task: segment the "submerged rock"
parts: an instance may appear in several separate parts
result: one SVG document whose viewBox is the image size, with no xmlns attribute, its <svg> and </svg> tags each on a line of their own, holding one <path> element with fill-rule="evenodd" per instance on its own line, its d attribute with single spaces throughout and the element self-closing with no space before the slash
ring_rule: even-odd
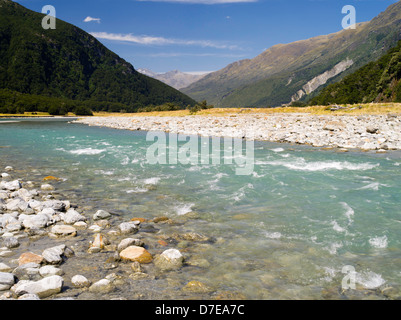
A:
<svg viewBox="0 0 401 320">
<path fill-rule="evenodd" d="M 99 233 L 97 234 L 96 234 L 92 243 L 88 251 L 91 253 L 99 252 L 100 251 L 105 248 L 106 245 L 110 244 L 110 243 L 107 238 L 103 235 Z"/>
<path fill-rule="evenodd" d="M 114 290 L 114 286 L 110 280 L 106 279 L 101 279 L 93 284 L 89 287 L 89 291 L 95 293 L 108 293 Z"/>
<path fill-rule="evenodd" d="M 209 293 L 213 291 L 210 287 L 203 283 L 199 281 L 194 280 L 187 283 L 182 289 L 184 292 L 201 293 Z"/>
<path fill-rule="evenodd" d="M 127 238 L 121 241 L 118 246 L 117 249 L 119 252 L 125 249 L 130 246 L 134 245 L 135 246 L 140 246 L 140 247 L 144 246 L 144 244 L 141 239 Z"/>
<path fill-rule="evenodd" d="M 154 263 L 157 268 L 163 271 L 172 270 L 181 268 L 183 264 L 184 258 L 180 251 L 176 249 L 169 249 L 167 250 L 166 250 L 161 254 L 155 258 Z"/>
<path fill-rule="evenodd" d="M 122 234 L 126 234 L 135 233 L 138 231 L 140 222 L 138 221 L 132 221 L 128 222 L 124 222 L 119 225 L 119 229 Z"/>
<path fill-rule="evenodd" d="M 41 186 L 41 190 L 46 191 L 53 191 L 54 189 L 54 187 L 52 185 L 48 184 L 42 184 Z"/>
<path fill-rule="evenodd" d="M 99 210 L 93 215 L 93 219 L 95 220 L 99 220 L 106 219 L 111 217 L 111 214 L 108 212 L 104 210 Z"/>
<path fill-rule="evenodd" d="M 72 277 L 71 281 L 73 285 L 77 288 L 82 288 L 89 287 L 91 284 L 91 282 L 85 277 L 81 275 L 76 275 Z"/>
</svg>

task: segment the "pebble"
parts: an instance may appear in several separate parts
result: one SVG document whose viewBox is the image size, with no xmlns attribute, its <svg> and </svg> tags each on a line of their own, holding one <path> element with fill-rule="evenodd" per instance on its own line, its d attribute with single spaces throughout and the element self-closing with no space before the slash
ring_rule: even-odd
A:
<svg viewBox="0 0 401 320">
<path fill-rule="evenodd" d="M 54 187 L 52 185 L 48 184 L 42 184 L 41 186 L 41 190 L 46 191 L 53 191 L 54 189 Z"/>
<path fill-rule="evenodd" d="M 116 249 L 120 252 L 128 247 L 132 245 L 137 246 L 144 246 L 144 243 L 139 239 L 130 238 L 126 238 L 122 240 L 121 241 Z"/>
<path fill-rule="evenodd" d="M 28 294 L 24 294 L 17 299 L 19 300 L 40 300 L 39 296 L 36 294 L 30 293 L 26 293 Z"/>
<path fill-rule="evenodd" d="M 36 294 L 40 299 L 45 298 L 60 292 L 62 288 L 64 281 L 62 277 L 57 275 L 53 275 L 55 276 L 50 276 L 42 279 L 38 281 L 20 281 L 10 289 L 17 295 L 20 296 L 26 294 Z"/>
<path fill-rule="evenodd" d="M 14 283 L 15 282 L 14 275 L 11 273 L 0 272 L 0 291 L 9 290 Z"/>
<path fill-rule="evenodd" d="M 94 283 L 89 287 L 89 291 L 96 293 L 108 293 L 115 289 L 111 281 L 107 279 L 102 279 Z"/>
<path fill-rule="evenodd" d="M 6 237 L 3 242 L 4 245 L 8 248 L 9 248 L 9 249 L 18 247 L 20 244 L 17 238 L 13 237 Z"/>
<path fill-rule="evenodd" d="M 163 271 L 178 269 L 182 267 L 184 260 L 184 258 L 180 251 L 176 249 L 168 249 L 154 259 L 154 262 L 155 266 Z"/>
<path fill-rule="evenodd" d="M 44 266 L 39 269 L 39 273 L 42 277 L 46 277 L 55 275 L 59 275 L 60 276 L 64 274 L 64 272 L 62 269 L 49 265 L 45 265 L 47 266 Z"/>
<path fill-rule="evenodd" d="M 40 255 L 35 254 L 31 252 L 27 252 L 22 254 L 21 254 L 18 260 L 19 265 L 23 265 L 29 263 L 34 263 L 41 264 L 43 261 L 43 257 Z"/>
<path fill-rule="evenodd" d="M 66 245 L 60 245 L 50 248 L 46 249 L 42 252 L 42 256 L 47 263 L 52 264 L 59 264 L 63 261 L 63 257 L 66 247 Z"/>
<path fill-rule="evenodd" d="M 110 244 L 110 243 L 106 237 L 102 234 L 99 233 L 94 236 L 94 239 L 89 249 L 87 250 L 91 253 L 95 253 L 100 251 L 105 248 L 106 245 Z"/>
<path fill-rule="evenodd" d="M 75 228 L 75 227 L 67 225 L 56 225 L 51 228 L 51 233 L 57 236 L 75 236 L 77 235 L 77 231 Z"/>
<path fill-rule="evenodd" d="M 88 227 L 89 230 L 93 232 L 100 232 L 102 229 L 103 228 L 97 225 L 90 225 L 92 226 Z"/>
<path fill-rule="evenodd" d="M 1 262 L 0 263 L 0 272 L 8 272 L 12 271 L 12 268 L 6 264 Z"/>
<path fill-rule="evenodd" d="M 129 246 L 120 252 L 120 256 L 122 260 L 136 261 L 142 264 L 144 264 L 152 262 L 153 258 L 151 254 L 145 249 L 143 247 L 135 246 Z"/>
<path fill-rule="evenodd" d="M 86 221 L 86 218 L 75 210 L 74 209 L 70 209 L 65 213 L 60 215 L 62 220 L 67 224 L 73 224 L 80 221 Z"/>
<path fill-rule="evenodd" d="M 83 288 L 88 287 L 92 284 L 91 283 L 87 278 L 82 275 L 76 275 L 72 277 L 71 281 L 73 285 L 77 288 Z"/>
<path fill-rule="evenodd" d="M 138 231 L 139 227 L 139 221 L 132 221 L 128 222 L 124 222 L 122 223 L 118 226 L 121 233 L 124 234 L 136 233 Z"/>
<path fill-rule="evenodd" d="M 235 117 L 226 116 L 218 117 L 219 122 L 225 125 L 216 125 L 216 116 L 209 116 L 159 117 L 155 116 L 135 117 L 90 117 L 79 119 L 73 122 L 95 126 L 108 127 L 118 129 L 152 131 L 161 131 L 186 135 L 196 135 L 214 137 L 228 137 L 241 139 L 308 144 L 317 147 L 330 146 L 338 148 L 359 149 L 364 133 L 372 137 L 373 141 L 363 147 L 368 150 L 377 150 L 380 144 L 376 139 L 383 137 L 387 139 L 389 149 L 401 150 L 401 122 L 398 117 L 389 117 L 382 115 L 359 116 L 349 115 L 319 115 L 290 113 L 282 114 L 277 113 L 268 115 L 262 114 L 239 114 Z"/>
<path fill-rule="evenodd" d="M 194 280 L 189 282 L 181 289 L 186 292 L 199 293 L 208 293 L 213 291 L 210 287 L 203 283 L 199 281 Z"/>
<path fill-rule="evenodd" d="M 109 212 L 108 212 L 104 210 L 99 210 L 93 215 L 93 219 L 96 220 L 106 219 L 112 216 L 111 215 Z"/>
</svg>

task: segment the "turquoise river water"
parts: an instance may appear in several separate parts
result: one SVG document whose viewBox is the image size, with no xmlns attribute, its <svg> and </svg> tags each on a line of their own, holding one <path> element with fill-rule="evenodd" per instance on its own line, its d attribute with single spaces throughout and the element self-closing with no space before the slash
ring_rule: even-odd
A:
<svg viewBox="0 0 401 320">
<path fill-rule="evenodd" d="M 182 281 L 198 280 L 217 288 L 239 293 L 248 299 L 274 299 L 385 298 L 382 289 L 392 287 L 399 292 L 401 287 L 401 154 L 397 151 L 380 154 L 373 152 L 351 152 L 343 153 L 304 146 L 263 142 L 255 142 L 255 160 L 252 175 L 234 175 L 235 165 L 184 165 L 180 164 L 151 165 L 146 162 L 146 151 L 153 142 L 146 141 L 146 132 L 109 129 L 70 123 L 66 120 L 24 120 L 0 120 L 0 167 L 13 166 L 22 179 L 33 179 L 51 175 L 64 179 L 57 186 L 57 191 L 67 198 L 74 195 L 74 202 L 113 212 L 121 216 L 151 218 L 165 215 L 173 220 L 188 215 L 194 217 L 181 224 L 169 227 L 172 232 L 196 232 L 214 240 L 198 244 L 188 251 L 189 259 L 197 259 L 199 267 L 185 266 L 179 271 Z M 345 265 L 355 269 L 356 290 L 341 291 L 341 282 L 347 274 L 342 272 Z"/>
</svg>

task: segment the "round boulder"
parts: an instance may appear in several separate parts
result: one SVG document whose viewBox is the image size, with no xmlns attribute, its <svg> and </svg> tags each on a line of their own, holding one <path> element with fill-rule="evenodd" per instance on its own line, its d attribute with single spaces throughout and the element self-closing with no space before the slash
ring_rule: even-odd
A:
<svg viewBox="0 0 401 320">
<path fill-rule="evenodd" d="M 120 252 L 120 258 L 124 260 L 135 261 L 140 262 L 138 263 L 144 264 L 152 262 L 153 258 L 151 254 L 145 249 L 143 247 L 135 246 L 130 246 Z"/>
<path fill-rule="evenodd" d="M 170 249 L 166 250 L 161 254 L 155 258 L 154 262 L 156 267 L 164 271 L 178 269 L 183 265 L 184 258 L 180 251 L 176 249 Z"/>
</svg>

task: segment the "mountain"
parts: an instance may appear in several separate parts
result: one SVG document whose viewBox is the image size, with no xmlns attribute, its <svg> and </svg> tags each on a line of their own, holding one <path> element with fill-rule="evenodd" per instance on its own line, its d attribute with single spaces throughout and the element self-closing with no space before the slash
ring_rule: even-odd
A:
<svg viewBox="0 0 401 320">
<path fill-rule="evenodd" d="M 210 103 L 220 107 L 239 107 L 252 106 L 256 107 L 277 106 L 300 100 L 306 101 L 317 94 L 324 86 L 337 81 L 356 70 L 367 63 L 377 59 L 388 50 L 396 45 L 401 38 L 401 2 L 397 2 L 369 22 L 359 23 L 356 29 L 342 30 L 336 33 L 316 37 L 287 44 L 279 44 L 270 48 L 254 58 L 235 62 L 220 70 L 209 74 L 181 91 L 199 101 L 205 99 Z"/>
<path fill-rule="evenodd" d="M 138 108 L 150 105 L 159 105 L 170 102 L 181 106 L 194 105 L 195 101 L 184 94 L 155 79 L 146 76 L 136 71 L 132 65 L 108 49 L 92 36 L 77 27 L 58 19 L 54 30 L 42 28 L 42 20 L 45 15 L 30 10 L 10 0 L 0 0 L 0 89 L 7 89 L 18 93 L 66 99 L 77 101 L 93 101 L 94 107 L 99 102 L 103 102 L 103 108 L 107 108 L 107 104 L 117 104 L 129 111 L 134 111 Z"/>
<path fill-rule="evenodd" d="M 352 74 L 347 76 L 339 82 L 330 85 L 323 89 L 321 93 L 310 101 L 310 104 L 319 105 L 325 105 L 334 103 L 343 104 L 365 103 L 376 102 L 401 102 L 401 41 L 399 41 L 397 46 L 392 49 L 378 60 L 367 64 Z"/>
<path fill-rule="evenodd" d="M 197 74 L 193 74 L 182 72 L 178 70 L 175 70 L 164 73 L 154 73 L 153 71 L 146 69 L 138 69 L 137 71 L 153 78 L 157 79 L 178 90 L 184 88 L 197 81 L 204 77 L 206 74 L 199 75 Z"/>
</svg>

